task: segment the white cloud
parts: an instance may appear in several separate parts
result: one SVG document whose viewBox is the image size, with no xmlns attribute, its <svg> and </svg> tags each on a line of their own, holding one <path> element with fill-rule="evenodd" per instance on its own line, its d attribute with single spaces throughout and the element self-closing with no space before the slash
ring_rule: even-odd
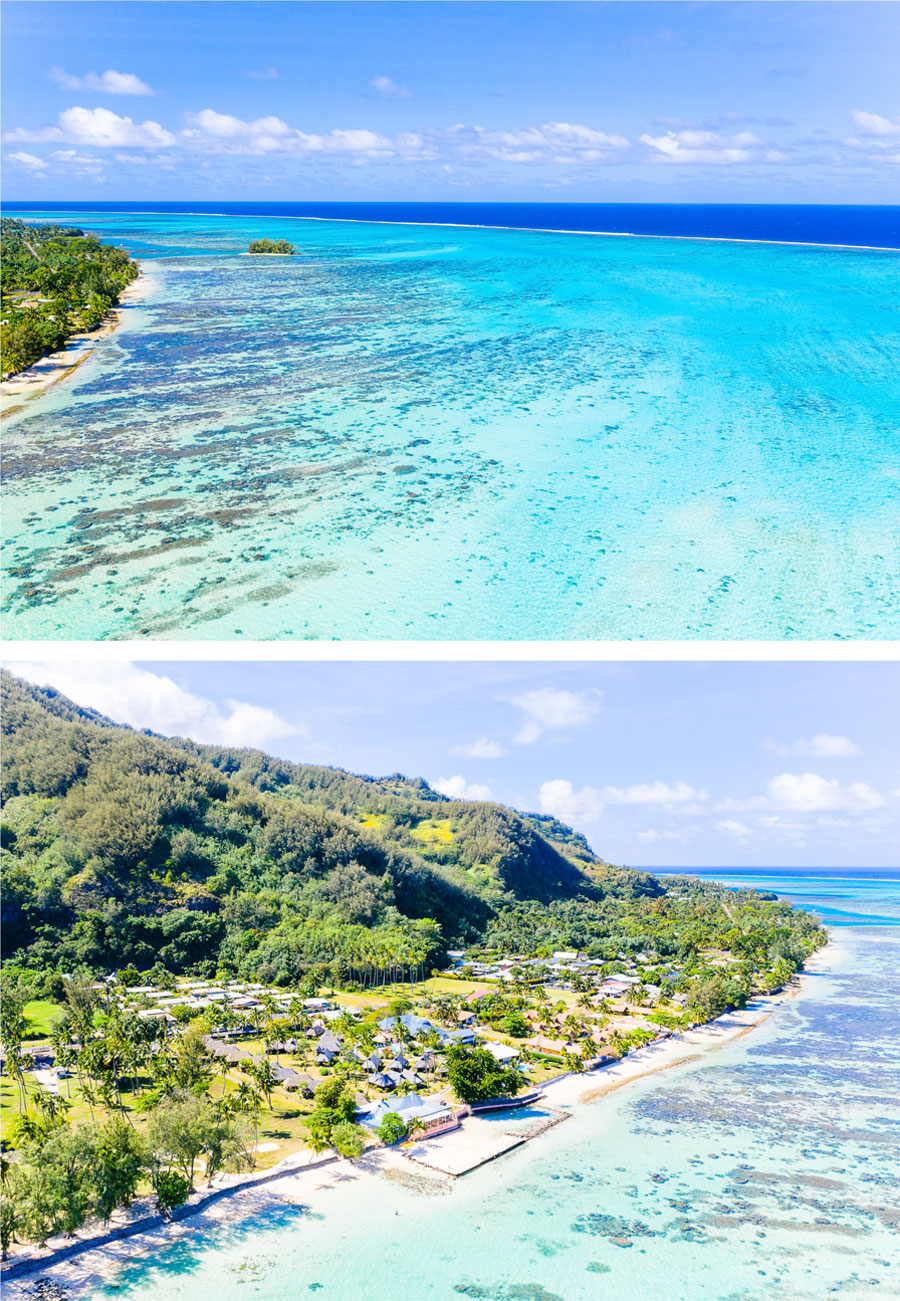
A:
<svg viewBox="0 0 900 1301">
<path fill-rule="evenodd" d="M 848 737 L 821 732 L 809 739 L 801 739 L 786 744 L 769 740 L 763 741 L 763 749 L 774 755 L 787 755 L 794 754 L 806 757 L 823 758 L 852 757 L 861 753 L 860 747 Z"/>
<path fill-rule="evenodd" d="M 842 151 L 809 155 L 818 138 L 765 142 L 749 130 L 736 129 L 741 119 L 732 113 L 695 124 L 659 118 L 637 141 L 583 122 L 553 121 L 501 130 L 486 125 L 458 123 L 446 127 L 426 126 L 388 136 L 364 126 L 339 127 L 323 132 L 306 131 L 272 115 L 249 120 L 208 107 L 186 114 L 183 129 L 174 133 L 153 120 L 141 123 L 76 107 L 62 114 L 58 124 L 37 129 L 17 128 L 5 137 L 11 142 L 63 141 L 76 144 L 115 145 L 148 149 L 169 148 L 175 142 L 186 153 L 294 159 L 321 164 L 320 171 L 335 159 L 360 167 L 370 163 L 437 164 L 457 174 L 500 164 L 506 171 L 522 167 L 542 167 L 546 183 L 561 186 L 573 183 L 573 173 L 564 169 L 588 170 L 624 163 L 692 166 L 741 164 L 767 167 L 815 161 L 837 167 L 864 163 L 882 166 L 900 159 L 900 120 L 854 110 L 853 117 L 858 134 L 843 143 Z M 113 71 L 76 77 L 57 68 L 53 74 L 59 85 L 111 94 L 153 94 L 135 75 Z M 375 77 L 369 85 L 382 98 L 410 98 L 410 89 L 385 74 Z M 248 71 L 247 76 L 273 81 L 279 75 L 274 67 Z M 763 128 L 781 128 L 792 124 L 778 119 L 763 119 Z M 828 141 L 828 149 L 839 150 L 837 141 Z"/>
<path fill-rule="evenodd" d="M 503 756 L 506 752 L 504 747 L 498 742 L 482 737 L 470 743 L 457 745 L 451 748 L 450 754 L 473 758 L 494 759 Z"/>
<path fill-rule="evenodd" d="M 662 840 L 673 841 L 685 840 L 691 834 L 684 829 L 680 830 L 665 830 L 661 831 L 653 828 L 649 828 L 636 833 L 636 838 L 641 841 L 650 843 Z"/>
<path fill-rule="evenodd" d="M 239 747 L 262 747 L 274 740 L 305 732 L 305 726 L 291 723 L 271 710 L 228 698 L 225 712 L 212 701 L 184 690 L 169 677 L 120 661 L 96 663 L 74 662 L 67 663 L 31 662 L 8 664 L 10 670 L 37 684 L 52 686 L 80 704 L 100 711 L 114 721 L 168 735 L 186 736 L 200 742 Z"/>
<path fill-rule="evenodd" d="M 660 781 L 633 785 L 625 788 L 606 786 L 598 793 L 603 802 L 611 804 L 658 804 L 663 805 L 692 803 L 706 801 L 709 797 L 707 791 L 695 788 L 682 780 L 678 780 L 671 785 Z"/>
<path fill-rule="evenodd" d="M 854 782 L 842 787 L 837 780 L 829 780 L 817 774 L 810 773 L 796 774 L 784 773 L 772 779 L 767 786 L 767 796 L 771 806 L 797 812 L 840 811 L 864 811 L 882 807 L 885 803 L 885 797 L 864 782 Z"/>
<path fill-rule="evenodd" d="M 598 792 L 589 786 L 576 791 L 571 782 L 561 779 L 555 779 L 542 783 L 539 792 L 539 803 L 541 811 L 568 823 L 577 823 L 585 821 L 596 821 L 603 813 L 603 803 Z"/>
<path fill-rule="evenodd" d="M 762 141 L 750 132 L 741 132 L 729 137 L 724 137 L 712 131 L 690 130 L 670 131 L 657 137 L 642 133 L 640 140 L 659 161 L 692 163 L 729 164 L 750 161 L 753 150 L 762 145 Z"/>
<path fill-rule="evenodd" d="M 561 779 L 553 779 L 542 784 L 539 791 L 539 799 L 541 810 L 568 821 L 593 821 L 601 816 L 606 805 L 656 805 L 667 808 L 678 806 L 681 813 L 703 812 L 702 802 L 709 800 L 708 792 L 695 788 L 680 780 L 670 784 L 659 781 L 634 785 L 624 788 L 609 786 L 598 788 L 586 786 L 576 790 L 571 782 Z"/>
<path fill-rule="evenodd" d="M 514 738 L 516 744 L 529 744 L 534 742 L 547 730 L 555 731 L 586 724 L 595 717 L 599 709 L 598 692 L 590 690 L 575 692 L 548 687 L 531 690 L 508 700 L 526 713 L 527 720 Z"/>
<path fill-rule="evenodd" d="M 111 69 L 100 75 L 90 72 L 81 77 L 70 74 L 55 66 L 49 73 L 49 79 L 64 89 L 72 91 L 88 91 L 113 95 L 154 96 L 154 91 L 134 74 L 121 73 Z"/>
<path fill-rule="evenodd" d="M 434 789 L 440 793 L 452 799 L 465 800 L 488 801 L 492 799 L 492 794 L 488 786 L 476 784 L 469 784 L 462 775 L 458 774 L 450 777 L 442 777 L 432 783 Z"/>
<path fill-rule="evenodd" d="M 208 107 L 185 115 L 185 125 L 177 140 L 184 148 L 212 154 L 267 155 L 314 159 L 347 154 L 355 162 L 394 159 L 409 162 L 435 161 L 472 163 L 500 161 L 506 163 L 601 163 L 625 156 L 631 147 L 628 139 L 579 124 L 559 122 L 501 132 L 478 126 L 457 125 L 447 128 L 425 128 L 387 136 L 364 127 L 336 128 L 324 133 L 307 132 L 271 115 L 249 121 Z M 35 129 L 17 128 L 6 135 L 10 142 L 68 141 L 73 143 L 153 148 L 170 147 L 177 137 L 156 122 L 137 123 L 106 110 L 77 107 L 63 111 L 57 125 Z M 383 94 L 399 95 L 406 90 L 384 77 L 372 84 Z"/>
<path fill-rule="evenodd" d="M 8 159 L 33 172 L 45 171 L 48 166 L 46 160 L 26 152 L 12 152 L 6 155 Z"/>
<path fill-rule="evenodd" d="M 584 125 L 561 122 L 556 122 L 510 131 L 495 131 L 478 126 L 470 127 L 457 125 L 444 134 L 462 157 L 471 160 L 485 159 L 517 163 L 547 162 L 602 162 L 613 158 L 629 148 L 631 142 L 625 137 L 606 133 Z"/>
<path fill-rule="evenodd" d="M 853 110 L 851 116 L 857 129 L 862 135 L 880 137 L 893 137 L 900 136 L 900 119 L 889 119 L 879 115 L 860 110 Z"/>
<path fill-rule="evenodd" d="M 263 69 L 247 71 L 247 77 L 258 80 L 273 80 L 278 79 L 279 75 L 278 71 L 275 67 L 271 65 Z"/>
<path fill-rule="evenodd" d="M 187 115 L 189 126 L 197 132 L 221 139 L 235 139 L 261 137 L 268 138 L 284 138 L 295 134 L 283 120 L 274 116 L 269 116 L 249 121 L 243 120 L 232 115 L 219 113 L 212 109 L 205 109 L 197 113 Z"/>
<path fill-rule="evenodd" d="M 755 795 L 743 798 L 728 797 L 717 802 L 713 807 L 718 812 L 744 812 L 764 809 L 769 807 L 769 802 L 764 795 Z"/>
<path fill-rule="evenodd" d="M 130 117 L 117 115 L 110 110 L 100 107 L 92 109 L 77 106 L 61 112 L 56 127 L 41 128 L 34 131 L 18 128 L 6 134 L 5 139 L 9 141 L 37 142 L 58 141 L 98 147 L 141 147 L 153 149 L 175 144 L 175 137 L 158 123 L 150 120 L 136 124 Z"/>
<path fill-rule="evenodd" d="M 87 175 L 101 178 L 103 171 L 103 160 L 93 155 L 80 154 L 76 149 L 59 149 L 51 152 L 50 156 L 64 171 L 78 175 Z"/>
<path fill-rule="evenodd" d="M 388 157 L 410 149 L 410 136 L 399 137 L 394 141 L 365 129 L 336 129 L 324 135 L 307 133 L 291 127 L 280 118 L 270 116 L 248 121 L 209 108 L 186 116 L 187 125 L 181 136 L 190 146 L 207 151 L 252 154 L 283 154 L 295 156 L 346 154 L 370 157 Z"/>
<path fill-rule="evenodd" d="M 376 89 L 381 95 L 387 98 L 411 98 L 411 92 L 407 87 L 396 83 L 389 76 L 378 76 L 371 81 L 370 85 Z"/>
<path fill-rule="evenodd" d="M 723 820 L 715 824 L 717 828 L 730 834 L 740 839 L 745 839 L 751 834 L 750 829 L 743 824 L 733 820 Z"/>
</svg>

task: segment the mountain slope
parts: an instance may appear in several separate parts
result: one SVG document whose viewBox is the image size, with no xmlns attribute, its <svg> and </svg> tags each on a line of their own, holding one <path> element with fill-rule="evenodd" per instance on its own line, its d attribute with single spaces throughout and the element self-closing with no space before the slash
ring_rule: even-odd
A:
<svg viewBox="0 0 900 1301">
<path fill-rule="evenodd" d="M 288 763 L 257 751 L 223 749 L 131 730 L 75 705 L 56 692 L 4 675 L 3 910 L 6 955 L 20 953 L 30 964 L 150 965 L 158 959 L 172 971 L 206 968 L 292 979 L 324 965 L 360 976 L 388 965 L 422 971 L 438 960 L 448 945 L 477 941 L 510 907 L 570 904 L 601 910 L 663 895 L 663 887 L 650 875 L 613 867 L 594 857 L 583 838 L 551 819 L 522 815 L 500 805 L 447 799 L 418 779 L 359 777 L 336 769 Z"/>
</svg>

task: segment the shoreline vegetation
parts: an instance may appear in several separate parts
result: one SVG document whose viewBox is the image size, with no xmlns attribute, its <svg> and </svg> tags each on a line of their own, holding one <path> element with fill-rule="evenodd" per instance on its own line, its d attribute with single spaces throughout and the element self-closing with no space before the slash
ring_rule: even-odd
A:
<svg viewBox="0 0 900 1301">
<path fill-rule="evenodd" d="M 592 1079 L 602 1088 L 643 1065 L 634 1054 L 678 1054 L 724 1014 L 743 1029 L 827 941 L 819 920 L 771 894 L 619 868 L 597 857 L 582 836 L 550 817 L 443 796 L 419 778 L 371 777 L 135 731 L 4 672 L 2 845 L 5 959 L 2 971 L 3 1249 L 26 1240 L 40 1245 L 98 1219 L 107 1223 L 150 1195 L 165 1217 L 186 1203 L 199 1183 L 330 1152 L 357 1161 L 377 1141 L 443 1175 L 461 1174 L 522 1142 L 476 1113 L 548 1101 L 535 1134 L 556 1121 L 563 1085 L 579 1097 Z"/>
<path fill-rule="evenodd" d="M 264 238 L 250 241 L 248 248 L 248 255 L 258 255 L 295 256 L 298 248 L 285 239 L 275 241 Z"/>
<path fill-rule="evenodd" d="M 142 270 L 138 275 L 119 295 L 117 304 L 111 307 L 98 326 L 89 331 L 70 335 L 61 349 L 47 354 L 21 371 L 0 381 L 0 395 L 3 416 L 9 416 L 20 410 L 29 402 L 43 395 L 46 391 L 71 377 L 93 354 L 101 342 L 113 335 L 122 323 L 124 313 L 144 301 L 152 291 L 153 280 Z"/>
<path fill-rule="evenodd" d="M 51 224 L 30 225 L 18 219 L 5 217 L 0 220 L 2 243 L 2 298 L 0 302 L 0 368 L 4 382 L 22 373 L 49 354 L 59 353 L 73 336 L 83 336 L 97 330 L 119 303 L 122 292 L 138 277 L 139 269 L 122 247 L 104 243 L 80 227 Z"/>
<path fill-rule="evenodd" d="M 3 1266 L 4 1290 L 12 1301 L 30 1297 L 36 1281 L 64 1286 L 67 1296 L 85 1295 L 113 1282 L 120 1270 L 188 1236 L 205 1237 L 228 1226 L 246 1224 L 287 1203 L 316 1214 L 323 1194 L 338 1194 L 357 1181 L 415 1175 L 441 1183 L 453 1180 L 543 1136 L 579 1105 L 594 1105 L 636 1081 L 694 1063 L 749 1034 L 786 1003 L 802 994 L 806 978 L 827 969 L 836 957 L 834 941 L 830 938 L 778 994 L 762 995 L 743 1010 L 730 1012 L 657 1044 L 640 1049 L 627 1058 L 584 1074 L 569 1072 L 545 1085 L 536 1105 L 547 1118 L 527 1131 L 498 1136 L 496 1120 L 489 1126 L 491 1134 L 471 1133 L 472 1128 L 486 1123 L 473 1116 L 453 1132 L 415 1144 L 372 1146 L 352 1160 L 335 1153 L 324 1157 L 314 1150 L 283 1158 L 270 1169 L 247 1176 L 221 1173 L 168 1218 L 158 1215 L 150 1198 L 137 1201 L 126 1211 L 116 1212 L 108 1226 L 90 1225 L 70 1237 L 50 1240 L 43 1250 L 28 1246 Z"/>
</svg>

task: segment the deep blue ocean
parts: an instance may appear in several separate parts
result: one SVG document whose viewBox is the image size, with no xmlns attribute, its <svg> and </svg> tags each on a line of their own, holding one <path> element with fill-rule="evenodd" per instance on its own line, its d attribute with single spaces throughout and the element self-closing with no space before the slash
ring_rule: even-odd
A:
<svg viewBox="0 0 900 1301">
<path fill-rule="evenodd" d="M 612 233 L 900 248 L 900 205 L 653 204 L 598 203 L 322 202 L 149 202 L 35 203 L 16 201 L 3 204 L 3 211 L 73 211 L 121 213 L 213 214 L 397 223 L 417 223 Z"/>
</svg>

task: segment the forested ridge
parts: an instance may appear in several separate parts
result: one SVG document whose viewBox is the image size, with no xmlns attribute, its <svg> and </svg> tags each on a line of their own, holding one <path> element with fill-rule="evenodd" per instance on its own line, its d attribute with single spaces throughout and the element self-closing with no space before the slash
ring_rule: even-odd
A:
<svg viewBox="0 0 900 1301">
<path fill-rule="evenodd" d="M 673 954 L 708 944 L 783 952 L 793 970 L 822 938 L 815 919 L 751 892 L 737 896 L 714 886 L 681 880 L 665 887 L 650 874 L 612 866 L 593 855 L 583 837 L 549 818 L 523 815 L 501 805 L 447 799 L 418 779 L 364 777 L 325 767 L 290 763 L 256 751 L 220 748 L 133 731 L 75 705 L 51 689 L 38 688 L 3 673 L 3 917 L 5 957 L 34 970 L 116 969 L 132 963 L 141 971 L 161 963 L 169 972 L 250 977 L 285 985 L 315 975 L 340 983 L 420 977 L 442 962 L 447 948 L 489 945 L 536 956 L 571 946 L 604 957 L 625 950 Z"/>
<path fill-rule="evenodd" d="M 2 373 L 4 378 L 25 369 L 46 354 L 61 349 L 70 335 L 95 328 L 118 302 L 121 291 L 138 275 L 138 267 L 121 247 L 105 244 L 77 227 L 64 227 L 57 224 L 31 225 L 15 218 L 3 218 L 0 224 L 2 243 L 2 330 Z"/>
</svg>

